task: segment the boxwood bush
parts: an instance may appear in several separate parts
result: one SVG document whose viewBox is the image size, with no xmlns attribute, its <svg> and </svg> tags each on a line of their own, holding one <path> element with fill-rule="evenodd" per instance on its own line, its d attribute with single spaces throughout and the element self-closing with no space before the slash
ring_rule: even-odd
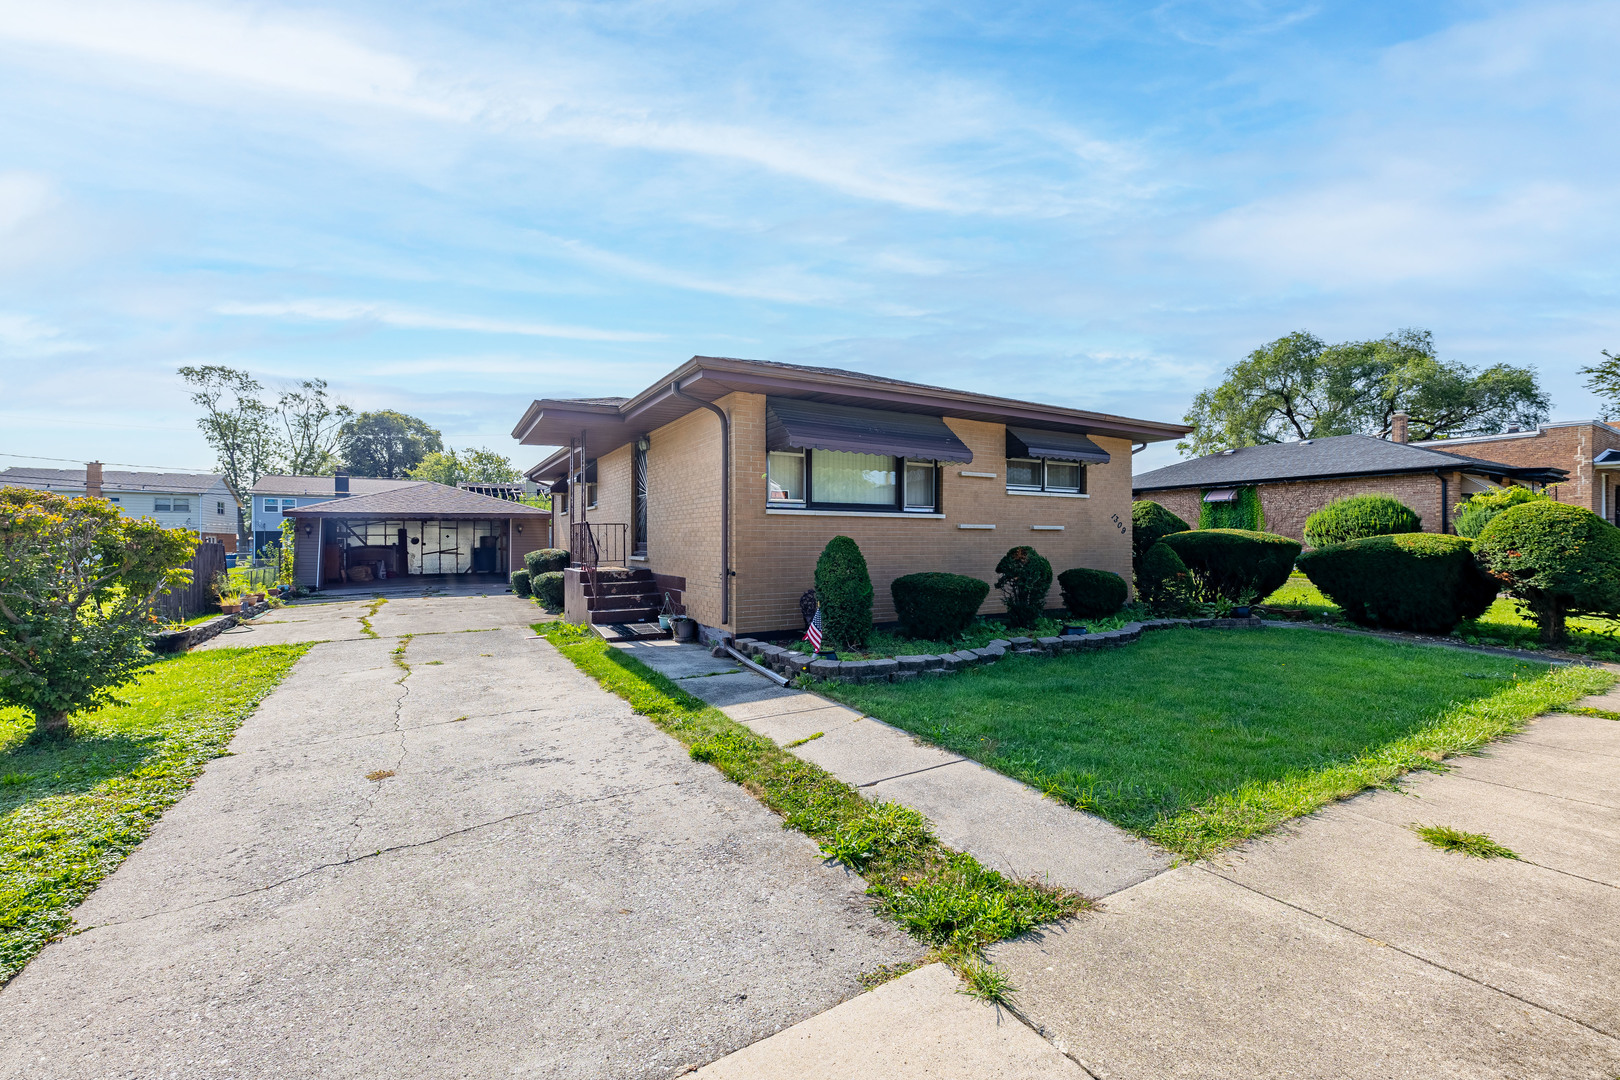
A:
<svg viewBox="0 0 1620 1080">
<path fill-rule="evenodd" d="M 1132 503 L 1132 571 L 1138 578 L 1138 589 L 1142 588 L 1140 579 L 1143 561 L 1148 552 L 1163 537 L 1172 533 L 1189 531 L 1190 525 L 1160 504 L 1149 500 L 1139 500 Z"/>
<path fill-rule="evenodd" d="M 1075 568 L 1064 571 L 1057 578 L 1065 607 L 1074 617 L 1099 619 L 1111 617 L 1123 607 L 1129 595 L 1128 584 L 1118 575 L 1108 571 L 1085 568 Z"/>
<path fill-rule="evenodd" d="M 1481 568 L 1505 585 L 1509 593 L 1527 606 L 1536 619 L 1543 641 L 1554 644 L 1566 639 L 1565 619 L 1570 614 L 1620 614 L 1620 530 L 1585 508 L 1549 501 L 1533 501 L 1504 510 L 1485 526 L 1474 545 Z"/>
<path fill-rule="evenodd" d="M 1477 494 L 1457 506 L 1455 526 L 1458 534 L 1468 538 L 1477 538 L 1487 524 L 1506 509 L 1529 502 L 1545 501 L 1549 498 L 1546 494 L 1534 492 L 1527 488 L 1515 486 Z"/>
<path fill-rule="evenodd" d="M 524 555 L 525 568 L 529 571 L 532 579 L 543 573 L 564 570 L 570 563 L 570 554 L 566 549 L 549 548 L 530 551 Z"/>
<path fill-rule="evenodd" d="M 1343 543 L 1372 536 L 1414 533 L 1421 531 L 1421 518 L 1411 509 L 1391 496 L 1379 494 L 1364 494 L 1334 500 L 1308 517 L 1304 529 L 1305 542 L 1314 548 Z"/>
<path fill-rule="evenodd" d="M 1001 592 L 1008 611 L 1008 624 L 1014 627 L 1032 627 L 1044 612 L 1046 596 L 1050 590 L 1053 576 L 1050 562 L 1029 546 L 1021 545 L 1010 549 L 1000 560 L 995 569 L 999 576 L 995 584 Z"/>
<path fill-rule="evenodd" d="M 561 571 L 547 571 L 531 577 L 531 587 L 534 598 L 549 611 L 561 611 L 564 605 L 564 577 Z"/>
<path fill-rule="evenodd" d="M 513 592 L 519 597 L 526 598 L 532 596 L 531 583 L 531 576 L 529 571 L 525 569 L 512 572 L 510 576 L 510 581 Z"/>
<path fill-rule="evenodd" d="M 1169 546 L 1161 542 L 1150 549 L 1144 558 L 1137 580 L 1140 599 L 1162 608 L 1181 608 L 1192 596 L 1192 583 L 1188 568 L 1177 553 Z"/>
<path fill-rule="evenodd" d="M 814 578 L 814 587 L 821 606 L 824 647 L 830 649 L 858 649 L 864 647 L 871 632 L 873 591 L 867 564 L 856 542 L 847 536 L 837 535 L 829 541 L 817 561 Z"/>
<path fill-rule="evenodd" d="M 1479 569 L 1468 539 L 1420 532 L 1373 536 L 1318 548 L 1300 555 L 1298 565 L 1322 593 L 1341 607 L 1350 620 L 1365 626 L 1448 634 L 1460 621 L 1479 617 L 1490 607 L 1498 591 L 1498 584 Z"/>
<path fill-rule="evenodd" d="M 1209 602 L 1223 598 L 1234 603 L 1258 600 L 1270 595 L 1286 581 L 1301 550 L 1301 544 L 1293 539 L 1275 534 L 1235 529 L 1208 529 L 1168 535 L 1159 542 L 1168 546 L 1178 555 L 1188 570 L 1195 600 Z"/>
<path fill-rule="evenodd" d="M 959 636 L 974 619 L 990 588 L 988 582 L 969 576 L 938 572 L 923 572 L 898 577 L 891 583 L 890 590 L 903 633 L 914 638 L 950 641 Z"/>
</svg>

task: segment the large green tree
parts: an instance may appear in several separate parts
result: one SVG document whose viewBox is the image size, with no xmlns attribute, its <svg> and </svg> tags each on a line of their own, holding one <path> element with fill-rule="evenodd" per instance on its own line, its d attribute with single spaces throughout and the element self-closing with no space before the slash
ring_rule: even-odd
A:
<svg viewBox="0 0 1620 1080">
<path fill-rule="evenodd" d="M 190 571 L 183 568 L 195 552 L 196 538 L 186 529 L 165 529 L 152 521 L 126 518 L 108 501 L 11 487 L 0 489 L 0 703 L 21 707 L 34 715 L 36 737 L 59 738 L 69 735 L 71 715 L 109 700 L 116 688 L 128 684 L 150 657 L 143 634 L 151 625 L 150 602 L 160 591 L 189 583 Z"/>
<path fill-rule="evenodd" d="M 197 422 L 217 456 L 217 465 L 238 506 L 238 550 L 250 551 L 247 523 L 241 509 L 249 504 L 249 493 L 262 475 L 275 471 L 284 457 L 283 444 L 276 429 L 274 411 L 262 401 L 263 386 L 247 372 L 219 365 L 182 366 L 178 373 L 192 389 L 191 400 L 203 411 Z"/>
<path fill-rule="evenodd" d="M 519 473 L 508 458 L 486 448 L 468 449 L 458 452 L 451 448 L 426 454 L 420 464 L 408 472 L 409 479 L 431 481 L 452 486 L 462 482 L 487 484 L 498 483 L 514 483 L 520 479 Z"/>
<path fill-rule="evenodd" d="M 1596 364 L 1580 368 L 1580 372 L 1588 377 L 1585 386 L 1593 393 L 1604 399 L 1603 407 L 1605 418 L 1620 415 L 1620 355 L 1603 350 L 1602 354 L 1604 359 Z"/>
<path fill-rule="evenodd" d="M 343 426 L 355 416 L 350 406 L 336 400 L 328 393 L 326 380 L 316 378 L 303 380 L 279 393 L 276 409 L 282 426 L 284 467 L 289 474 L 303 476 L 332 474 L 337 463 L 336 451 Z"/>
<path fill-rule="evenodd" d="M 420 419 L 390 409 L 359 414 L 342 426 L 339 438 L 339 454 L 351 475 L 384 478 L 404 478 L 431 453 L 444 451 L 441 433 Z"/>
<path fill-rule="evenodd" d="M 1263 346 L 1226 371 L 1222 383 L 1199 393 L 1184 420 L 1196 430 L 1177 448 L 1199 454 L 1251 445 L 1356 433 L 1388 437 L 1397 411 L 1410 416 L 1409 437 L 1416 440 L 1498 432 L 1508 423 L 1532 426 L 1546 419 L 1550 404 L 1532 369 L 1504 364 L 1478 368 L 1437 358 L 1430 332 L 1408 328 L 1376 340 L 1328 344 L 1307 331 L 1298 331 Z"/>
</svg>

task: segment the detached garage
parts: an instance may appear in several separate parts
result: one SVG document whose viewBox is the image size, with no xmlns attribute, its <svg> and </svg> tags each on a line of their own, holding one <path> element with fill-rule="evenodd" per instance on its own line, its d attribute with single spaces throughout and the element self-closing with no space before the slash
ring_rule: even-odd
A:
<svg viewBox="0 0 1620 1080">
<path fill-rule="evenodd" d="M 301 587 L 327 589 L 400 577 L 455 577 L 462 580 L 483 578 L 504 585 L 511 570 L 521 566 L 525 553 L 549 546 L 549 511 L 431 482 L 292 508 L 283 512 L 295 522 L 295 576 Z"/>
</svg>

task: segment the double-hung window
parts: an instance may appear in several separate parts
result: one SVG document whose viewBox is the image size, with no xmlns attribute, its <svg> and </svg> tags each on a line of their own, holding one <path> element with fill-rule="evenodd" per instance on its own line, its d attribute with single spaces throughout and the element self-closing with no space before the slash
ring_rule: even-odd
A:
<svg viewBox="0 0 1620 1080">
<path fill-rule="evenodd" d="M 155 496 L 154 501 L 154 512 L 161 513 L 190 513 L 189 498 L 176 498 L 168 496 Z"/>
<path fill-rule="evenodd" d="M 936 462 L 915 460 L 889 455 L 810 449 L 769 452 L 767 462 L 767 507 L 905 513 L 932 513 L 938 511 Z"/>
<path fill-rule="evenodd" d="M 1036 492 L 1066 494 L 1084 494 L 1086 490 L 1085 466 L 1077 462 L 1040 458 L 1007 458 L 1006 487 L 1010 492 Z"/>
</svg>

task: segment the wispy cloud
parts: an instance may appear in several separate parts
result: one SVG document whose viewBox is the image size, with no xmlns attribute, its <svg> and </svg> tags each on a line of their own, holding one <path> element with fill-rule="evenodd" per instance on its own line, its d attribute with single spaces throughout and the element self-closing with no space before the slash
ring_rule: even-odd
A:
<svg viewBox="0 0 1620 1080">
<path fill-rule="evenodd" d="M 40 358 L 93 351 L 90 345 L 72 339 L 62 330 L 29 315 L 0 312 L 0 356 L 17 359 Z"/>
<path fill-rule="evenodd" d="M 227 302 L 213 308 L 217 314 L 265 318 L 377 324 L 404 329 L 472 332 L 481 334 L 514 335 L 601 342 L 647 342 L 663 340 L 666 335 L 473 316 L 423 310 L 386 303 L 329 299 L 306 299 L 289 301 L 259 302 Z"/>
</svg>

